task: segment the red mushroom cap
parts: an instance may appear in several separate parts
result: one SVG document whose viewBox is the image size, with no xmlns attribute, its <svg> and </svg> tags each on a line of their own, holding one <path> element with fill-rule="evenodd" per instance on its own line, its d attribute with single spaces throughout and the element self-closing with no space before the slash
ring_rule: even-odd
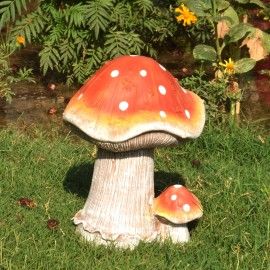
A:
<svg viewBox="0 0 270 270">
<path fill-rule="evenodd" d="M 205 120 L 205 113 L 203 101 L 194 93 L 186 90 L 179 85 L 177 81 L 166 69 L 151 58 L 140 56 L 122 56 L 108 62 L 87 81 L 83 87 L 72 97 L 64 112 L 64 119 L 77 127 L 93 139 L 98 141 L 111 142 L 122 142 L 151 131 L 159 131 L 171 134 L 177 137 L 184 138 L 194 138 L 199 136 L 203 128 Z"/>
<path fill-rule="evenodd" d="M 183 224 L 199 218 L 202 216 L 203 212 L 201 204 L 198 198 L 192 193 L 188 189 L 181 185 L 173 185 L 164 190 L 158 197 L 154 199 L 153 204 L 153 210 L 154 214 L 163 218 L 173 223 L 178 224 Z"/>
</svg>

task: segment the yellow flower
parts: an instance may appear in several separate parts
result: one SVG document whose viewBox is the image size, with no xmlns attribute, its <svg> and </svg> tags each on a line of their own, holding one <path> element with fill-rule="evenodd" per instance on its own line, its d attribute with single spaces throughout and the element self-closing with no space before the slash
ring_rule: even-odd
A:
<svg viewBox="0 0 270 270">
<path fill-rule="evenodd" d="M 25 37 L 21 35 L 19 35 L 18 37 L 17 35 L 16 42 L 20 45 L 25 45 Z"/>
<path fill-rule="evenodd" d="M 181 4 L 181 6 L 177 8 L 175 8 L 175 12 L 178 13 L 180 13 L 180 15 L 176 16 L 177 22 L 179 22 L 184 21 L 182 22 L 184 26 L 194 24 L 197 20 L 197 18 L 194 13 L 189 10 L 184 4 Z"/>
<path fill-rule="evenodd" d="M 219 65 L 223 66 L 224 68 L 225 66 L 225 73 L 226 73 L 230 75 L 231 75 L 235 73 L 235 65 L 234 60 L 233 62 L 231 58 L 230 57 L 228 61 L 225 60 L 225 63 L 220 62 Z"/>
</svg>

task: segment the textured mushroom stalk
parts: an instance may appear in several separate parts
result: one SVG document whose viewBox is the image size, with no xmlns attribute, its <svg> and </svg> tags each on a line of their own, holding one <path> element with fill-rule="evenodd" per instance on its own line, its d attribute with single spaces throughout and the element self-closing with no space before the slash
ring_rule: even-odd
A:
<svg viewBox="0 0 270 270">
<path fill-rule="evenodd" d="M 165 221 L 161 221 L 159 224 L 158 228 L 159 228 L 158 232 L 159 234 L 158 239 L 161 241 L 165 241 L 163 240 L 169 239 L 174 243 L 185 243 L 189 241 L 190 237 L 190 235 L 187 224 L 175 224 L 169 223 Z"/>
<path fill-rule="evenodd" d="M 119 153 L 115 153 L 101 149 L 98 149 L 98 157 L 95 163 L 91 187 L 88 198 L 83 209 L 78 212 L 74 218 L 74 224 L 79 225 L 77 229 L 87 240 L 102 244 L 112 243 L 119 247 L 132 248 L 136 246 L 140 240 L 149 241 L 155 239 L 157 234 L 155 225 L 156 221 L 151 211 L 150 203 L 154 196 L 154 187 L 153 176 L 154 172 L 153 151 L 148 149 Z"/>
</svg>

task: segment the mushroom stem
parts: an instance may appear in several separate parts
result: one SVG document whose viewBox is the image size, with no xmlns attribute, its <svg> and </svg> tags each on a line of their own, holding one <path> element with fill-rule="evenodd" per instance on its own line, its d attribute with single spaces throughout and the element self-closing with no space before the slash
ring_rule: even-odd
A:
<svg viewBox="0 0 270 270">
<path fill-rule="evenodd" d="M 151 207 L 150 203 L 154 196 L 154 173 L 153 150 L 147 149 L 118 153 L 105 150 L 99 148 L 96 163 L 95 161 L 93 176 L 90 191 L 88 197 L 83 209 L 78 212 L 74 218 L 74 223 L 78 225 L 77 230 L 86 240 L 101 244 L 105 244 L 112 243 L 119 247 L 132 248 L 136 246 L 140 240 L 146 241 L 150 241 L 156 238 L 156 220 L 151 211 Z"/>
<path fill-rule="evenodd" d="M 190 238 L 190 234 L 188 229 L 187 224 L 170 224 L 163 222 L 160 221 L 159 226 L 159 240 L 162 241 L 163 241 L 170 238 L 173 243 L 184 243 L 188 242 Z"/>
</svg>

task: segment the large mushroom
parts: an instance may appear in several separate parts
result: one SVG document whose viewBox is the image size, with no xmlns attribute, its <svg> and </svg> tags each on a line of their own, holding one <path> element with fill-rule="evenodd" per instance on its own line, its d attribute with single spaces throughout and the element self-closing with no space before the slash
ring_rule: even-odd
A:
<svg viewBox="0 0 270 270">
<path fill-rule="evenodd" d="M 141 241 L 151 241 L 157 238 L 160 233 L 159 222 L 152 211 L 152 204 L 154 196 L 154 172 L 153 149 L 158 146 L 164 146 L 175 145 L 187 138 L 196 138 L 201 134 L 205 120 L 205 113 L 203 101 L 195 94 L 182 88 L 177 81 L 166 69 L 151 58 L 140 56 L 121 56 L 107 63 L 89 79 L 71 99 L 64 112 L 64 120 L 70 123 L 87 138 L 98 146 L 97 158 L 95 162 L 90 191 L 84 207 L 75 215 L 73 221 L 77 225 L 77 229 L 87 240 L 102 244 L 113 243 L 118 247 L 132 248 Z"/>
</svg>

